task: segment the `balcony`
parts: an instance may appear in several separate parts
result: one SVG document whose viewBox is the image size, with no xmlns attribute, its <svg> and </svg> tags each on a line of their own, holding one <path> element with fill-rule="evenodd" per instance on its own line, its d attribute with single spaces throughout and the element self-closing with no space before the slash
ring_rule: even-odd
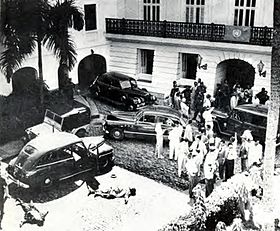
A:
<svg viewBox="0 0 280 231">
<path fill-rule="evenodd" d="M 229 40 L 226 33 L 227 26 L 222 24 L 218 24 L 194 23 L 174 22 L 168 21 L 152 21 L 136 20 L 126 19 L 106 18 L 106 33 L 128 35 L 150 36 L 154 37 L 171 38 L 179 39 L 196 40 L 201 40 L 215 42 L 228 42 L 232 43 L 234 42 L 246 44 L 265 46 L 272 46 L 273 28 L 263 27 L 250 27 L 246 35 L 248 37 L 244 40 Z"/>
</svg>

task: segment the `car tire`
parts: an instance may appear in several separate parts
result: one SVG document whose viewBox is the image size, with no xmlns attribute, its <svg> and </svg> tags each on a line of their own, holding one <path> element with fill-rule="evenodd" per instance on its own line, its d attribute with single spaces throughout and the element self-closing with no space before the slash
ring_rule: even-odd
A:
<svg viewBox="0 0 280 231">
<path fill-rule="evenodd" d="M 110 135 L 113 139 L 118 140 L 123 140 L 124 138 L 124 133 L 122 129 L 118 128 L 114 128 L 110 131 Z"/>
<path fill-rule="evenodd" d="M 81 129 L 79 130 L 74 134 L 77 136 L 81 138 L 86 136 L 86 130 L 85 129 Z"/>
</svg>

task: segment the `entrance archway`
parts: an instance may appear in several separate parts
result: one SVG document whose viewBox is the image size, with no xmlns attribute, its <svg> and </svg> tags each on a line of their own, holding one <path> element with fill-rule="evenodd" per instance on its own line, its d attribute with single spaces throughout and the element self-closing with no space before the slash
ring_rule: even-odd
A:
<svg viewBox="0 0 280 231">
<path fill-rule="evenodd" d="M 14 73 L 12 77 L 13 81 L 12 82 L 13 93 L 16 94 L 21 94 L 32 91 L 33 89 L 33 92 L 35 87 L 36 89 L 36 81 L 38 78 L 38 74 L 36 69 L 32 67 L 24 67 L 22 68 L 21 68 Z"/>
<path fill-rule="evenodd" d="M 255 77 L 255 70 L 253 66 L 245 61 L 238 59 L 231 59 L 223 61 L 217 65 L 216 74 L 216 80 L 215 89 L 217 85 L 218 84 L 222 84 L 226 79 L 231 89 L 237 82 L 243 89 L 244 89 L 248 87 L 248 85 L 253 88 Z"/>
<path fill-rule="evenodd" d="M 87 56 L 80 61 L 78 68 L 78 78 L 79 86 L 83 88 L 85 88 L 89 86 L 95 79 L 97 76 L 98 75 L 106 72 L 106 59 L 101 55 L 96 54 L 92 53 L 91 55 Z"/>
</svg>

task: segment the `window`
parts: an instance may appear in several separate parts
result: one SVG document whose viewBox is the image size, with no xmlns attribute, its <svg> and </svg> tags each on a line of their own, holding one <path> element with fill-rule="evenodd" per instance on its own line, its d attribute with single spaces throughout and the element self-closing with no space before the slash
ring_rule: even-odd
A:
<svg viewBox="0 0 280 231">
<path fill-rule="evenodd" d="M 256 1 L 257 0 L 235 0 L 234 22 L 234 25 L 237 26 L 254 26 L 255 11 Z"/>
<path fill-rule="evenodd" d="M 140 50 L 140 73 L 147 74 L 152 74 L 153 70 L 153 64 L 154 52 L 153 50 L 149 50 L 143 49 L 144 50 Z"/>
<path fill-rule="evenodd" d="M 181 78 L 191 79 L 195 80 L 196 78 L 197 69 L 198 59 L 198 54 L 193 54 L 181 53 L 180 57 L 181 61 L 180 63 L 181 67 Z"/>
<path fill-rule="evenodd" d="M 186 22 L 193 23 L 203 23 L 204 21 L 204 14 L 205 0 L 186 0 Z"/>
<path fill-rule="evenodd" d="M 91 30 L 95 30 L 97 29 L 96 14 L 96 4 L 91 4 L 89 5 L 84 5 L 84 10 L 85 26 L 85 30 L 87 31 Z"/>
<path fill-rule="evenodd" d="M 144 115 L 143 120 L 143 122 L 151 123 L 155 123 L 155 116 L 153 115 L 146 115 L 148 114 Z"/>
<path fill-rule="evenodd" d="M 160 19 L 160 0 L 144 0 L 143 7 L 144 5 L 144 20 L 149 21 L 159 21 Z"/>
</svg>

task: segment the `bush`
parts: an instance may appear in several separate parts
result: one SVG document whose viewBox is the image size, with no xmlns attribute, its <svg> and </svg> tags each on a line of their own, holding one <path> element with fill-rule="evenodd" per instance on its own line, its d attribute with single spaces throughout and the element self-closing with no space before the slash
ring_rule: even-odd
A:
<svg viewBox="0 0 280 231">
<path fill-rule="evenodd" d="M 254 189 L 258 189 L 262 185 L 261 175 L 262 169 L 255 167 L 251 169 L 250 174 L 246 173 L 237 174 L 230 179 L 226 182 L 221 183 L 221 185 L 215 188 L 215 190 L 205 199 L 206 217 L 205 225 L 207 231 L 214 231 L 217 224 L 220 221 L 224 222 L 226 225 L 230 225 L 237 216 L 238 215 L 243 213 L 242 209 L 244 209 L 243 205 L 248 202 L 248 193 Z M 185 230 L 190 231 L 196 229 L 196 221 L 200 220 L 201 214 L 197 213 L 194 206 L 188 215 L 179 217 L 177 220 L 166 226 L 163 230 Z"/>
</svg>

